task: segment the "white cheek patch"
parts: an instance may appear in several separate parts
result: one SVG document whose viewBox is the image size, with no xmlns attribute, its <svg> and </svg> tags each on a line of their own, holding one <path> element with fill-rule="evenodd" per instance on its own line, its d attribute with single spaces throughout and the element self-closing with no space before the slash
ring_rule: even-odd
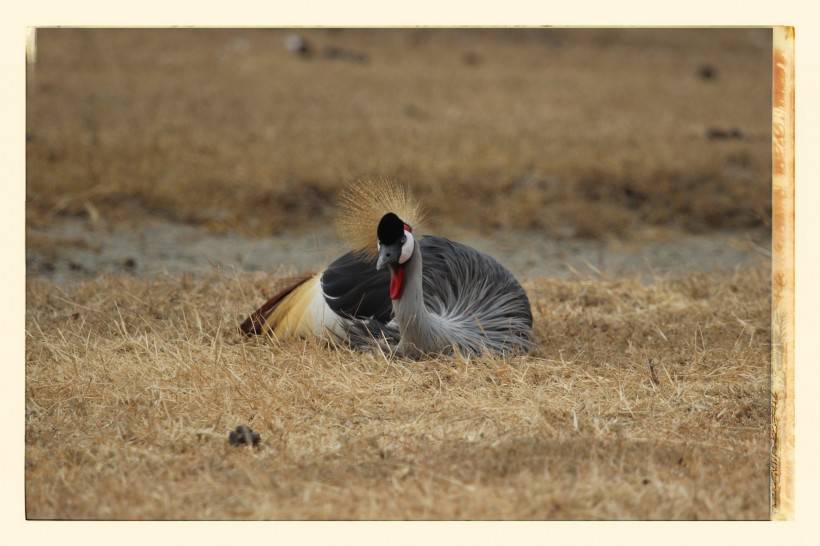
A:
<svg viewBox="0 0 820 546">
<path fill-rule="evenodd" d="M 412 255 L 414 250 L 414 241 L 412 233 L 405 230 L 404 234 L 405 236 L 405 241 L 403 245 L 402 244 L 401 254 L 399 258 L 399 263 L 402 264 L 406 263 Z"/>
</svg>

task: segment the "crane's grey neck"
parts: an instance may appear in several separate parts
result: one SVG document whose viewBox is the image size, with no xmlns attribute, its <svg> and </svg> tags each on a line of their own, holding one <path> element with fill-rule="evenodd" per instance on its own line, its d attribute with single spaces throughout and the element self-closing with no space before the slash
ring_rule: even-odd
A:
<svg viewBox="0 0 820 546">
<path fill-rule="evenodd" d="M 404 292 L 400 298 L 392 301 L 395 319 L 399 327 L 400 339 L 397 349 L 399 353 L 409 356 L 418 356 L 427 352 L 432 352 L 440 350 L 442 343 L 440 332 L 437 326 L 439 317 L 430 313 L 424 302 L 423 279 L 423 265 L 422 252 L 417 239 L 412 256 L 405 264 Z"/>
</svg>

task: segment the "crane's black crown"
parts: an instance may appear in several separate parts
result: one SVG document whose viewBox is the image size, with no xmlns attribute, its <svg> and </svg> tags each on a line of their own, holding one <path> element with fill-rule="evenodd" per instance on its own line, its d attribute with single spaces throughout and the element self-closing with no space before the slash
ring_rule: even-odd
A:
<svg viewBox="0 0 820 546">
<path fill-rule="evenodd" d="M 377 233 L 378 240 L 382 244 L 389 245 L 398 242 L 404 234 L 404 227 L 405 223 L 395 214 L 391 212 L 384 215 L 378 224 Z"/>
</svg>

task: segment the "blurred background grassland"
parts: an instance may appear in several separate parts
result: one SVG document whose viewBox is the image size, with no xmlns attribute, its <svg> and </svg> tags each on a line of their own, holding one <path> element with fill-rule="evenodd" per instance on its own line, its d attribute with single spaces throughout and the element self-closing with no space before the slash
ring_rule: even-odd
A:
<svg viewBox="0 0 820 546">
<path fill-rule="evenodd" d="M 520 29 L 118 30 L 44 29 L 37 32 L 37 63 L 29 73 L 27 149 L 27 226 L 46 227 L 68 217 L 101 218 L 108 225 L 137 224 L 157 217 L 216 230 L 267 236 L 331 221 L 337 191 L 359 177 L 388 176 L 409 185 L 420 196 L 437 226 L 454 225 L 482 230 L 527 229 L 552 237 L 627 237 L 648 231 L 701 232 L 719 229 L 767 228 L 770 220 L 771 31 L 767 29 Z M 298 34 L 304 42 L 286 47 L 288 35 Z"/>
</svg>

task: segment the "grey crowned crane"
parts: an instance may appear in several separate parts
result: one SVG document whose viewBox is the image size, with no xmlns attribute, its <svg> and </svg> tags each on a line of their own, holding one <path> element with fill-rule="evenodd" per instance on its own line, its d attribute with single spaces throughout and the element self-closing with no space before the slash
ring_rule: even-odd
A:
<svg viewBox="0 0 820 546">
<path fill-rule="evenodd" d="M 253 313 L 240 327 L 246 335 L 266 334 L 276 338 L 313 336 L 341 341 L 357 346 L 379 343 L 404 356 L 417 357 L 423 354 L 457 352 L 466 355 L 489 353 L 504 355 L 528 351 L 531 347 L 532 314 L 526 293 L 511 273 L 493 258 L 466 245 L 436 236 L 417 237 L 414 229 L 422 219 L 421 208 L 402 186 L 383 181 L 358 183 L 343 194 L 341 201 L 343 211 L 337 224 L 341 235 L 353 250 L 336 259 L 323 272 L 296 280 Z"/>
</svg>

